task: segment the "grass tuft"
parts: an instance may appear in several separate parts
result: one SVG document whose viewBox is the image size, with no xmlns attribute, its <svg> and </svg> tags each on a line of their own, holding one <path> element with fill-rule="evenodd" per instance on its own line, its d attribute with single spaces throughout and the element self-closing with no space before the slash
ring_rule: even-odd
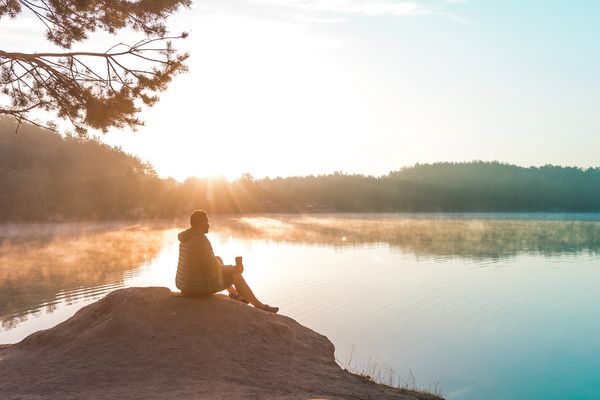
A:
<svg viewBox="0 0 600 400">
<path fill-rule="evenodd" d="M 348 359 L 344 364 L 336 360 L 341 367 L 346 371 L 355 375 L 367 381 L 382 385 L 394 390 L 398 390 L 412 394 L 420 399 L 435 400 L 444 400 L 440 385 L 437 381 L 425 386 L 418 385 L 413 371 L 409 369 L 407 376 L 397 373 L 393 368 L 386 364 L 372 358 L 363 366 L 358 366 L 353 360 L 354 346 L 353 346 Z"/>
</svg>

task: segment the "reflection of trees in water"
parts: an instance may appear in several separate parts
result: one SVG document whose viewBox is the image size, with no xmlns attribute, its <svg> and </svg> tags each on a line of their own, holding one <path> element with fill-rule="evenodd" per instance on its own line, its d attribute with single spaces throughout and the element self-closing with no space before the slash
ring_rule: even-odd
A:
<svg viewBox="0 0 600 400">
<path fill-rule="evenodd" d="M 312 216 L 290 215 L 251 217 L 214 217 L 211 224 L 218 234 L 229 235 L 237 239 L 258 239 L 339 247 L 375 243 L 383 243 L 399 250 L 427 257 L 457 257 L 482 260 L 499 259 L 526 252 L 545 255 L 576 254 L 584 252 L 600 255 L 600 221 L 521 220 L 408 218 L 396 216 L 374 214 L 369 216 L 361 215 Z M 159 254 L 165 235 L 176 241 L 176 230 L 172 230 L 170 225 L 129 225 L 102 224 L 20 225 L 7 229 L 7 225 L 0 226 L 0 322 L 4 329 L 9 329 L 33 314 L 53 311 L 60 302 L 74 302 L 83 298 L 96 298 L 112 288 L 122 284 L 124 273 L 147 263 Z"/>
<path fill-rule="evenodd" d="M 289 216 L 232 218 L 218 222 L 220 232 L 247 239 L 266 239 L 276 241 L 338 246 L 344 246 L 371 243 L 384 243 L 400 250 L 424 256 L 443 257 L 459 257 L 473 259 L 498 259 L 513 256 L 520 253 L 534 253 L 546 256 L 587 252 L 594 254 L 600 254 L 600 221 L 589 221 L 494 219 L 408 218 L 396 217 L 380 218 L 374 217 L 356 216 Z"/>
<path fill-rule="evenodd" d="M 59 302 L 71 303 L 83 298 L 95 298 L 110 288 L 123 282 L 123 273 L 145 264 L 158 255 L 163 242 L 164 228 L 156 227 L 101 225 L 86 224 L 72 227 L 44 225 L 37 226 L 39 235 L 32 237 L 31 227 L 27 228 L 17 227 L 11 230 L 3 229 L 0 234 L 0 322 L 4 329 L 10 329 L 30 316 L 44 312 L 53 312 Z"/>
</svg>

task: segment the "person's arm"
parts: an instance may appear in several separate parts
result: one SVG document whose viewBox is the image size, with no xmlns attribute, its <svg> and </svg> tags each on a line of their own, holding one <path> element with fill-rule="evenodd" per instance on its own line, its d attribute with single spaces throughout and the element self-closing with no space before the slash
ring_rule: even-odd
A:
<svg viewBox="0 0 600 400">
<path fill-rule="evenodd" d="M 224 264 L 221 258 L 215 256 L 212 247 L 208 238 L 204 237 L 204 239 L 202 242 L 202 247 L 201 251 L 203 255 L 208 258 L 204 262 L 213 262 L 218 268 L 222 268 L 223 272 L 228 271 L 242 273 L 243 271 L 243 266 L 229 265 Z"/>
<path fill-rule="evenodd" d="M 233 273 L 242 273 L 243 271 L 243 265 L 227 265 L 221 264 L 223 271 L 230 271 Z"/>
</svg>

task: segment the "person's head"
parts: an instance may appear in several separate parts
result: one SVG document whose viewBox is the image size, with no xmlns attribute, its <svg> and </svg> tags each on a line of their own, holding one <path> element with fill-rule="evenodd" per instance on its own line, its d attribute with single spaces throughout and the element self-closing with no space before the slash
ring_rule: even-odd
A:
<svg viewBox="0 0 600 400">
<path fill-rule="evenodd" d="M 190 224 L 192 228 L 200 229 L 205 232 L 208 232 L 209 226 L 208 216 L 206 212 L 201 210 L 195 210 L 190 216 Z"/>
</svg>

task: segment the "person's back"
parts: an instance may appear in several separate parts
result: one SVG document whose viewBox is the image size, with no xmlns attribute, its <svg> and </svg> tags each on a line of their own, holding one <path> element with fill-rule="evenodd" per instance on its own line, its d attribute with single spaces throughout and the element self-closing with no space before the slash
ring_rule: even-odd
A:
<svg viewBox="0 0 600 400">
<path fill-rule="evenodd" d="M 256 297 L 242 276 L 243 264 L 236 261 L 236 265 L 224 265 L 221 257 L 215 257 L 211 244 L 205 235 L 209 230 L 208 216 L 205 211 L 197 210 L 190 215 L 190 228 L 182 232 L 178 236 L 180 242 L 178 267 L 176 277 L 176 285 L 184 295 L 188 294 L 192 295 L 209 294 L 227 290 L 232 298 L 252 305 L 267 312 L 276 313 L 279 309 L 260 302 Z"/>
<path fill-rule="evenodd" d="M 178 236 L 180 242 L 179 251 L 179 258 L 176 277 L 176 285 L 183 293 L 196 294 L 205 294 L 214 292 L 215 289 L 221 287 L 221 275 L 215 261 L 215 257 L 210 243 L 202 231 L 191 228 L 180 233 Z"/>
</svg>

